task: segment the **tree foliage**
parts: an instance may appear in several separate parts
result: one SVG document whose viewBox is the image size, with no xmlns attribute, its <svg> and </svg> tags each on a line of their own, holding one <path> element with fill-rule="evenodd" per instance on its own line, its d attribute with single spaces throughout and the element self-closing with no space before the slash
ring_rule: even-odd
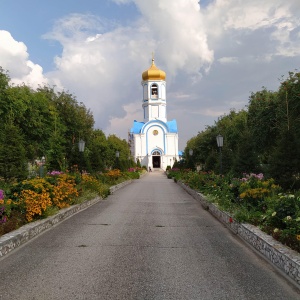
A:
<svg viewBox="0 0 300 300">
<path fill-rule="evenodd" d="M 0 173 L 5 180 L 8 181 L 12 179 L 16 179 L 21 180 L 26 178 L 27 172 L 26 158 L 24 145 L 24 141 L 20 132 L 19 128 L 10 121 L 8 123 L 1 126 L 0 143 Z"/>
<path fill-rule="evenodd" d="M 287 78 L 282 78 L 278 90 L 273 92 L 268 90 L 264 87 L 259 92 L 251 93 L 247 108 L 238 112 L 232 110 L 226 115 L 220 117 L 213 126 L 208 127 L 197 135 L 188 141 L 185 151 L 185 156 L 189 149 L 194 149 L 193 164 L 204 164 L 206 170 L 212 170 L 218 172 L 219 160 L 217 148 L 216 137 L 220 133 L 224 138 L 224 145 L 222 150 L 223 156 L 223 169 L 226 173 L 239 174 L 243 172 L 264 172 L 266 175 L 274 177 L 277 182 L 281 184 L 287 189 L 299 188 L 300 158 L 300 73 L 290 72 Z"/>
<path fill-rule="evenodd" d="M 102 131 L 94 128 L 94 118 L 91 112 L 82 102 L 78 103 L 75 96 L 65 91 L 56 92 L 54 87 L 41 86 L 35 90 L 25 85 L 9 85 L 10 79 L 8 75 L 0 66 L 0 116 L 2 121 L 1 130 L 0 161 L 0 176 L 6 179 L 13 178 L 23 178 L 27 176 L 27 164 L 38 162 L 42 157 L 46 157 L 46 166 L 49 171 L 56 170 L 78 169 L 78 165 L 83 156 L 83 168 L 90 172 L 100 171 L 112 167 L 115 162 L 115 150 L 120 151 L 120 160 L 124 169 L 128 166 L 129 148 L 126 141 L 114 136 L 106 137 Z M 85 149 L 83 155 L 79 154 L 78 143 L 81 138 L 85 140 Z"/>
</svg>

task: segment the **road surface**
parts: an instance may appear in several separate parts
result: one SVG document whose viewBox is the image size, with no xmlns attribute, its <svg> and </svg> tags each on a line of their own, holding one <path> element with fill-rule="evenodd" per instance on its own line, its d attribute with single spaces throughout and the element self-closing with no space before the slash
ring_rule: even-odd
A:
<svg viewBox="0 0 300 300">
<path fill-rule="evenodd" d="M 194 299 L 209 300 L 235 299 L 276 300 L 300 299 L 299 291 L 283 275 L 247 246 L 211 215 L 195 200 L 175 183 L 167 178 L 162 172 L 154 171 L 126 186 L 104 200 L 62 222 L 0 260 L 0 299 L 10 300 L 87 299 L 123 299 L 135 299 L 142 300 L 155 299 L 190 300 Z"/>
</svg>

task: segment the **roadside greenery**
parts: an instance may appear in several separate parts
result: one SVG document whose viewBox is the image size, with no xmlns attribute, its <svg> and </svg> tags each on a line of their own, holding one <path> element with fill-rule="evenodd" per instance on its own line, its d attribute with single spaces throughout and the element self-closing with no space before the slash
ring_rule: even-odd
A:
<svg viewBox="0 0 300 300">
<path fill-rule="evenodd" d="M 130 151 L 127 141 L 114 135 L 105 136 L 102 130 L 94 129 L 94 119 L 90 110 L 86 108 L 82 102 L 78 103 L 75 96 L 65 91 L 55 91 L 55 87 L 41 86 L 34 90 L 30 87 L 25 85 L 11 85 L 8 73 L 0 67 L 0 116 L 1 120 L 0 129 L 0 236 L 27 223 L 55 214 L 61 209 L 100 196 L 104 198 L 108 195 L 110 187 L 126 180 L 138 178 L 142 169 L 136 168 L 136 164 L 130 156 Z M 80 153 L 78 143 L 82 138 L 85 142 L 84 151 Z"/>
<path fill-rule="evenodd" d="M 104 198 L 108 196 L 110 187 L 117 184 L 130 179 L 138 179 L 143 170 L 138 168 L 132 168 L 127 171 L 122 172 L 117 169 L 110 170 L 92 175 L 87 173 L 66 173 L 59 171 L 53 171 L 42 178 L 38 177 L 8 184 L 3 181 L 0 191 L 0 236 L 18 228 L 27 223 L 48 217 L 55 214 L 61 209 L 92 199 L 98 196 Z"/>
<path fill-rule="evenodd" d="M 64 171 L 69 170 L 83 169 L 90 173 L 102 171 L 108 168 L 117 168 L 123 171 L 136 165 L 130 156 L 130 152 L 127 141 L 114 135 L 106 136 L 102 130 L 94 128 L 94 118 L 91 112 L 82 102 L 78 103 L 75 96 L 66 91 L 56 91 L 54 87 L 41 86 L 35 90 L 25 85 L 9 85 L 10 78 L 7 72 L 0 67 L 0 116 L 1 120 L 0 129 L 0 177 L 7 181 L 22 180 L 39 175 L 42 158 L 46 158 L 44 168 L 49 171 L 60 170 Z M 81 138 L 85 141 L 85 149 L 83 153 L 79 153 L 78 143 Z M 116 151 L 120 153 L 117 161 L 116 157 Z"/>
<path fill-rule="evenodd" d="M 251 93 L 248 105 L 245 109 L 238 111 L 232 110 L 218 119 L 215 124 L 206 128 L 188 141 L 184 153 L 185 164 L 178 163 L 175 167 L 191 168 L 195 170 L 197 166 L 202 170 L 220 173 L 220 155 L 216 140 L 216 135 L 221 134 L 224 138 L 224 144 L 222 150 L 222 173 L 237 176 L 242 173 L 262 173 L 271 178 L 285 190 L 293 191 L 300 189 L 300 111 L 300 72 L 290 72 L 286 78 L 282 77 L 277 91 L 269 91 L 264 87 L 259 91 Z M 191 156 L 189 150 L 194 150 Z"/>
<path fill-rule="evenodd" d="M 58 210 L 97 196 L 107 197 L 109 191 L 109 187 L 125 180 L 139 177 L 140 161 L 134 162 L 131 157 L 127 141 L 114 135 L 106 136 L 103 131 L 94 128 L 94 119 L 90 110 L 86 108 L 82 102 L 78 103 L 75 96 L 66 91 L 55 91 L 55 87 L 41 86 L 35 90 L 25 85 L 11 85 L 8 73 L 0 67 L 0 178 L 0 235 L 21 226 L 26 223 L 55 214 Z M 206 195 L 207 199 L 215 203 L 223 210 L 228 211 L 238 222 L 247 222 L 256 225 L 283 243 L 300 252 L 300 117 L 300 73 L 290 72 L 287 78 L 282 77 L 278 91 L 270 91 L 265 88 L 250 95 L 248 107 L 238 112 L 232 110 L 218 119 L 213 126 L 209 126 L 188 141 L 181 160 L 168 167 L 168 176 L 183 181 L 192 188 Z M 221 153 L 217 146 L 216 137 L 219 133 L 225 138 Z M 81 138 L 86 142 L 84 152 L 79 152 L 78 143 Z"/>
<path fill-rule="evenodd" d="M 216 205 L 222 210 L 228 212 L 236 221 L 249 223 L 259 227 L 263 231 L 269 234 L 282 243 L 299 252 L 300 252 L 300 190 L 293 193 L 284 191 L 272 178 L 266 179 L 262 173 L 257 174 L 253 173 L 248 174 L 244 173 L 241 177 L 234 177 L 230 175 L 221 176 L 212 172 L 198 172 L 187 170 L 172 169 L 168 173 L 168 178 L 172 178 L 176 181 L 180 180 L 191 188 L 205 195 L 206 199 Z"/>
<path fill-rule="evenodd" d="M 215 203 L 221 209 L 228 212 L 239 222 L 246 222 L 258 226 L 264 231 L 283 243 L 300 252 L 300 117 L 300 72 L 289 72 L 288 77 L 282 77 L 277 91 L 270 91 L 263 87 L 261 91 L 251 93 L 248 106 L 238 112 L 233 110 L 219 118 L 214 125 L 208 127 L 189 140 L 184 151 L 183 160 L 176 163 L 168 175 L 176 180 L 181 180 L 192 188 L 204 194 L 208 200 Z M 216 138 L 219 133 L 224 137 L 224 143 L 222 149 L 218 148 Z"/>
</svg>

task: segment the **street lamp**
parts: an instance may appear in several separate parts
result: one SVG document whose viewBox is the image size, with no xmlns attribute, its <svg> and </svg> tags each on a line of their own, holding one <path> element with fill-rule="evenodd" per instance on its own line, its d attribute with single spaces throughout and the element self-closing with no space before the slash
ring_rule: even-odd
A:
<svg viewBox="0 0 300 300">
<path fill-rule="evenodd" d="M 217 146 L 219 147 L 220 157 L 220 174 L 222 174 L 222 154 L 223 140 L 223 136 L 219 134 L 216 138 L 217 142 Z"/>
<path fill-rule="evenodd" d="M 187 166 L 193 170 L 194 168 L 192 160 L 193 153 L 193 149 L 189 149 L 189 157 L 188 161 Z"/>
<path fill-rule="evenodd" d="M 45 160 L 45 156 L 42 156 L 40 163 L 40 168 L 39 169 L 41 179 L 43 176 L 44 178 L 44 170 Z"/>
<path fill-rule="evenodd" d="M 80 140 L 78 144 L 78 146 L 80 154 L 80 172 L 82 176 L 82 163 L 83 159 L 82 159 L 85 146 L 85 141 L 81 139 Z"/>
<path fill-rule="evenodd" d="M 132 167 L 131 166 L 131 156 L 129 154 L 128 159 L 128 168 Z"/>
<path fill-rule="evenodd" d="M 116 151 L 115 155 L 116 153 L 116 169 L 120 168 L 119 167 L 119 160 L 120 152 L 118 151 Z"/>
</svg>

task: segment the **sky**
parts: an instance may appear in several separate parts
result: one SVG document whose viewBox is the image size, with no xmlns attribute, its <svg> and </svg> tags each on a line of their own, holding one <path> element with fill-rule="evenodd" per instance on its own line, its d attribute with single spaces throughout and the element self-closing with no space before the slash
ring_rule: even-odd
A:
<svg viewBox="0 0 300 300">
<path fill-rule="evenodd" d="M 150 67 L 153 52 L 156 66 L 166 72 L 167 92 L 167 120 L 177 119 L 179 138 L 179 149 L 183 151 L 188 140 L 215 123 L 221 115 L 228 114 L 233 109 L 237 111 L 246 109 L 251 93 L 259 91 L 264 87 L 272 91 L 278 90 L 282 76 L 287 77 L 289 71 L 298 71 L 300 59 L 300 0 L 292 0 L 124 0 L 0 0 L 0 66 L 9 72 L 12 84 L 26 84 L 34 89 L 39 86 L 48 85 L 59 91 L 64 90 L 74 95 L 78 102 L 83 102 L 94 116 L 96 129 L 102 129 L 107 135 L 114 134 L 125 140 L 134 120 L 143 121 L 141 74 Z"/>
</svg>

